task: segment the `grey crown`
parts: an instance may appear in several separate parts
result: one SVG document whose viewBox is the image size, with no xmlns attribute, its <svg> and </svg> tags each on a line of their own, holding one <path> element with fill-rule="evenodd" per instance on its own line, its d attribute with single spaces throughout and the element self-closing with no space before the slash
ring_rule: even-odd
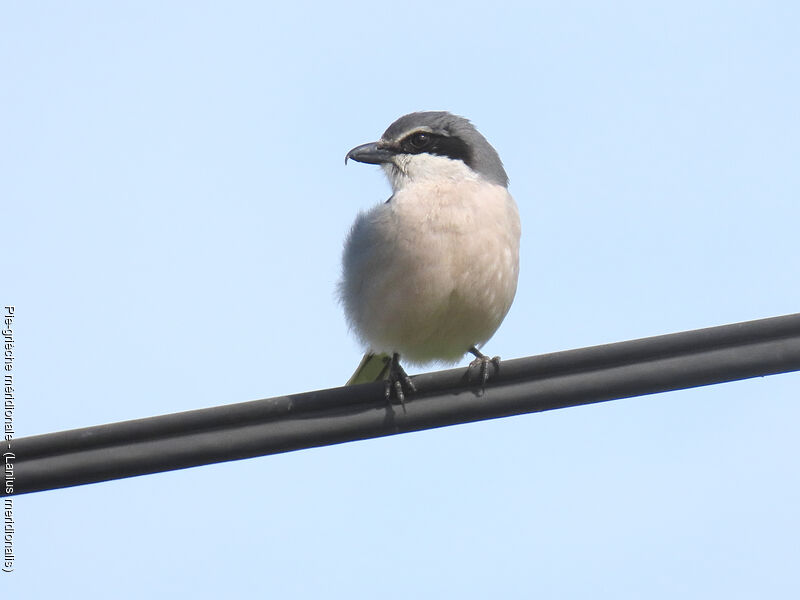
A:
<svg viewBox="0 0 800 600">
<path fill-rule="evenodd" d="M 410 113 L 399 118 L 387 128 L 382 137 L 382 142 L 396 143 L 408 133 L 422 127 L 429 128 L 432 133 L 450 137 L 458 138 L 466 144 L 468 154 L 463 161 L 473 170 L 491 182 L 508 187 L 508 177 L 498 153 L 468 119 L 445 111 L 427 111 Z"/>
</svg>

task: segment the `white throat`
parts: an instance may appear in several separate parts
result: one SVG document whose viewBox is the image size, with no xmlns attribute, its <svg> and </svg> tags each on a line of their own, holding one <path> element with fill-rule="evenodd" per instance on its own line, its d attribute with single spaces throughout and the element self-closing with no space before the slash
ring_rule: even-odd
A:
<svg viewBox="0 0 800 600">
<path fill-rule="evenodd" d="M 403 154 L 395 156 L 393 162 L 382 165 L 394 191 L 398 191 L 410 183 L 435 180 L 442 181 L 475 181 L 479 179 L 479 175 L 472 170 L 463 161 L 424 153 L 415 155 Z"/>
</svg>

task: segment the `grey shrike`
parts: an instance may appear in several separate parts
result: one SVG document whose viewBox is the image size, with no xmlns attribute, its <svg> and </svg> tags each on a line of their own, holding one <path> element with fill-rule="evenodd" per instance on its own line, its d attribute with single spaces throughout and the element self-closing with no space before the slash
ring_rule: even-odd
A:
<svg viewBox="0 0 800 600">
<path fill-rule="evenodd" d="M 386 380 L 386 394 L 404 401 L 403 388 L 414 392 L 414 387 L 399 361 L 420 365 L 434 361 L 453 364 L 469 351 L 477 357 L 469 367 L 479 366 L 484 384 L 488 376 L 488 362 L 500 365 L 497 357 L 490 359 L 478 350 L 496 332 L 514 300 L 518 280 L 520 224 L 517 206 L 507 189 L 508 178 L 497 152 L 467 119 L 445 112 L 416 112 L 401 117 L 389 126 L 379 141 L 358 146 L 349 152 L 345 159 L 382 166 L 394 191 L 390 199 L 358 215 L 346 240 L 343 257 L 343 276 L 338 288 L 348 323 L 368 352 L 347 384 Z"/>
</svg>

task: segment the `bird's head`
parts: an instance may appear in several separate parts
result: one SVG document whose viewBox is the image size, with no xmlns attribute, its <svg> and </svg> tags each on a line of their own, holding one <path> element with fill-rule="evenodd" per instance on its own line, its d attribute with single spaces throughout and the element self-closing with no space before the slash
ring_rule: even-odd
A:
<svg viewBox="0 0 800 600">
<path fill-rule="evenodd" d="M 349 159 L 365 163 L 382 165 L 395 191 L 412 181 L 430 179 L 481 179 L 507 188 L 508 178 L 497 152 L 467 119 L 444 111 L 413 112 L 401 117 L 391 124 L 378 141 L 357 146 L 348 152 L 345 162 Z"/>
</svg>

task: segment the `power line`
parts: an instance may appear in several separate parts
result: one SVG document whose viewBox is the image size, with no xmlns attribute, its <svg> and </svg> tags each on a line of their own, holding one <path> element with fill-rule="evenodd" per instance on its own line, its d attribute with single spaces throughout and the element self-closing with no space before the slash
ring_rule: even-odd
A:
<svg viewBox="0 0 800 600">
<path fill-rule="evenodd" d="M 408 398 L 404 408 L 386 405 L 382 382 L 322 390 L 16 439 L 11 443 L 16 459 L 14 470 L 14 495 L 246 458 L 483 420 L 800 370 L 800 313 L 796 314 L 504 361 L 482 392 L 462 368 L 414 376 L 417 393 Z"/>
</svg>

